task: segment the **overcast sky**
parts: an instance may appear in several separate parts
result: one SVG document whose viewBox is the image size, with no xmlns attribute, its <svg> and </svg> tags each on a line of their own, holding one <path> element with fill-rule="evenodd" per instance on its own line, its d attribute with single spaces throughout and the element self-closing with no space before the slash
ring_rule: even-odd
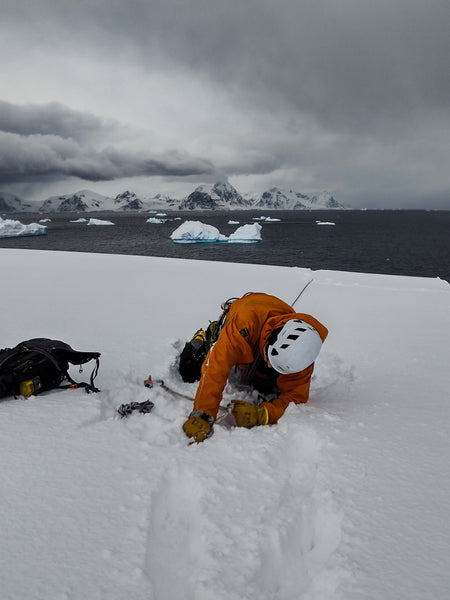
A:
<svg viewBox="0 0 450 600">
<path fill-rule="evenodd" d="M 43 199 L 54 193 L 70 193 L 85 188 L 113 196 L 127 189 L 140 194 L 168 193 L 181 198 L 199 184 L 227 179 L 241 192 L 261 192 L 272 186 L 306 192 L 328 190 L 341 202 L 355 206 L 450 208 L 450 0 L 76 0 L 0 0 L 0 57 L 1 71 L 0 110 L 0 189 L 32 199 Z"/>
</svg>

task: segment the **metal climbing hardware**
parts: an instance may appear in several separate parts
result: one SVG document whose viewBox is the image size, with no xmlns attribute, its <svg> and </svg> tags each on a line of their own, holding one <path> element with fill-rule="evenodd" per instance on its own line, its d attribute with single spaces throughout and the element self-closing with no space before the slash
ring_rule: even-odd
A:
<svg viewBox="0 0 450 600">
<path fill-rule="evenodd" d="M 134 402 L 126 404 L 122 404 L 117 410 L 118 414 L 123 418 L 129 416 L 132 412 L 137 411 L 140 413 L 145 414 L 151 412 L 154 406 L 153 402 L 149 400 L 142 402 Z"/>
</svg>

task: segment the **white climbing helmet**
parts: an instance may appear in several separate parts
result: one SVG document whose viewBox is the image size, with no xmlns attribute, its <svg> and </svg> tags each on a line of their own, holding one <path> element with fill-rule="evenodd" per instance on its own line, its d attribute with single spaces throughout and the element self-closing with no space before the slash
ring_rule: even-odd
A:
<svg viewBox="0 0 450 600">
<path fill-rule="evenodd" d="M 295 373 L 302 371 L 312 364 L 318 356 L 322 345 L 322 341 L 316 329 L 308 323 L 298 318 L 287 321 L 276 337 L 276 339 L 272 341 L 270 337 L 267 345 L 267 357 L 270 364 L 276 371 L 282 374 Z"/>
</svg>

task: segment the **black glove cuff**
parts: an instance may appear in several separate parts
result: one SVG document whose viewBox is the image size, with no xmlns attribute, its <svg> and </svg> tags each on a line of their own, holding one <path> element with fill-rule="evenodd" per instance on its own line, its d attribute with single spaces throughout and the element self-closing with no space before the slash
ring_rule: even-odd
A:
<svg viewBox="0 0 450 600">
<path fill-rule="evenodd" d="M 194 411 L 189 415 L 190 419 L 192 417 L 196 417 L 201 418 L 207 422 L 211 425 L 215 422 L 214 421 L 213 417 L 202 411 Z"/>
</svg>

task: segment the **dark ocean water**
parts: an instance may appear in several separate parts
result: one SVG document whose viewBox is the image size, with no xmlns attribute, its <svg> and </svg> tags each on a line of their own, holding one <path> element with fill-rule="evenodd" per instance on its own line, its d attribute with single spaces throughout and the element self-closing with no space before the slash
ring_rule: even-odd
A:
<svg viewBox="0 0 450 600">
<path fill-rule="evenodd" d="M 116 226 L 88 226 L 84 223 L 71 223 L 70 220 L 79 218 L 81 214 L 23 215 L 7 216 L 27 224 L 46 217 L 51 218 L 46 236 L 0 239 L 0 247 L 172 257 L 189 259 L 305 267 L 313 269 L 326 269 L 414 276 L 439 277 L 450 282 L 450 211 L 303 211 L 169 212 L 168 217 L 182 219 L 161 224 L 146 224 L 149 214 L 103 213 L 84 215 L 114 222 Z M 279 219 L 279 222 L 261 222 L 263 242 L 250 244 L 175 244 L 170 239 L 170 235 L 184 220 L 198 220 L 215 226 L 225 235 L 232 233 L 239 225 L 228 225 L 229 220 L 239 221 L 240 225 L 255 222 L 253 218 L 263 215 Z M 335 226 L 317 225 L 316 220 L 335 222 Z"/>
</svg>

